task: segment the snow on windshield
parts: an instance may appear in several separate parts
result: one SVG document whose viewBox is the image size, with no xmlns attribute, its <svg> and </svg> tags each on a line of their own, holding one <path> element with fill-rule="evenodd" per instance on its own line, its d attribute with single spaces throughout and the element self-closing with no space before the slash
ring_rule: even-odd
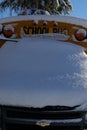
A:
<svg viewBox="0 0 87 130">
<path fill-rule="evenodd" d="M 80 102 L 81 102 L 86 99 L 87 91 L 87 66 L 86 68 L 87 61 L 87 57 L 85 53 L 82 51 L 85 50 L 81 47 L 70 43 L 65 43 L 43 38 L 24 38 L 26 39 L 22 39 L 19 43 L 15 43 L 7 42 L 0 50 L 0 99 L 0 103 L 5 104 L 28 105 L 32 106 L 32 105 L 36 106 L 53 105 L 75 105 Z M 61 98 L 61 103 L 60 101 Z"/>
</svg>

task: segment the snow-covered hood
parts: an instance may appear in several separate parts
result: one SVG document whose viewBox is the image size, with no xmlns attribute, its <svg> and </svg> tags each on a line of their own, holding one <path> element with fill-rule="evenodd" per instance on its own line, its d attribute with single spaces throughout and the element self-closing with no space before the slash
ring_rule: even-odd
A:
<svg viewBox="0 0 87 130">
<path fill-rule="evenodd" d="M 72 106 L 79 105 L 87 101 L 87 96 L 87 57 L 85 53 L 84 52 L 84 48 L 81 47 L 70 43 L 65 43 L 43 38 L 26 38 L 21 40 L 21 41 L 17 43 L 7 42 L 0 50 L 0 104 L 8 105 L 29 106 L 38 107 L 42 107 L 50 105 L 55 105 Z M 83 110 L 87 108 L 85 104 L 83 108 Z"/>
</svg>

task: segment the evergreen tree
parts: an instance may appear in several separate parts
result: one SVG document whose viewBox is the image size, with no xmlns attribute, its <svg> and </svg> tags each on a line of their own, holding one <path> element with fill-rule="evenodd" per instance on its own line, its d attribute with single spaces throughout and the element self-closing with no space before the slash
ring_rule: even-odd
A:
<svg viewBox="0 0 87 130">
<path fill-rule="evenodd" d="M 0 2 L 0 6 L 1 10 L 4 10 L 8 8 L 10 9 L 10 15 L 12 15 L 12 11 L 15 11 L 17 14 L 19 11 L 26 10 L 28 7 L 28 9 L 30 8 L 41 9 L 46 10 L 51 14 L 68 14 L 71 9 L 72 11 L 72 5 L 70 1 L 71 0 L 3 0 Z"/>
<path fill-rule="evenodd" d="M 69 1 L 71 0 L 59 0 L 59 6 L 57 8 L 57 12 L 61 13 L 60 14 L 64 13 L 65 14 L 69 14 L 69 11 L 73 9 L 72 6 L 71 2 Z"/>
</svg>

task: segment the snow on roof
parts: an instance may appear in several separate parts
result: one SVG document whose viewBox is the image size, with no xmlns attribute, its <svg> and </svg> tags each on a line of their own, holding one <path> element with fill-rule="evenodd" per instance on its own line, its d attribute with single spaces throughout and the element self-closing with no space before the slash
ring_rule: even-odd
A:
<svg viewBox="0 0 87 130">
<path fill-rule="evenodd" d="M 26 20 L 24 21 L 29 20 L 38 20 L 36 21 L 41 20 L 45 20 L 54 21 L 52 20 L 56 21 L 69 23 L 77 25 L 81 25 L 82 26 L 87 27 L 87 20 L 85 19 L 68 16 L 64 16 L 54 15 L 23 15 L 21 16 L 17 16 L 9 17 L 1 19 L 0 18 L 0 23 L 9 22 L 17 21 Z"/>
</svg>

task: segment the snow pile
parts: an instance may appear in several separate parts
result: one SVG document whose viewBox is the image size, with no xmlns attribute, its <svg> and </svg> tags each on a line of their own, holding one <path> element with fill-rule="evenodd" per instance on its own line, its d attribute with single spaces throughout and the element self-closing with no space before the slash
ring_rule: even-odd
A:
<svg viewBox="0 0 87 130">
<path fill-rule="evenodd" d="M 77 32 L 77 34 L 81 34 L 80 33 L 84 35 L 85 37 L 86 35 L 86 30 L 82 29 L 79 29 Z"/>
<path fill-rule="evenodd" d="M 33 8 L 29 8 L 29 9 L 24 10 L 19 13 L 19 15 L 50 15 L 50 13 L 48 11 L 40 9 Z"/>
</svg>

